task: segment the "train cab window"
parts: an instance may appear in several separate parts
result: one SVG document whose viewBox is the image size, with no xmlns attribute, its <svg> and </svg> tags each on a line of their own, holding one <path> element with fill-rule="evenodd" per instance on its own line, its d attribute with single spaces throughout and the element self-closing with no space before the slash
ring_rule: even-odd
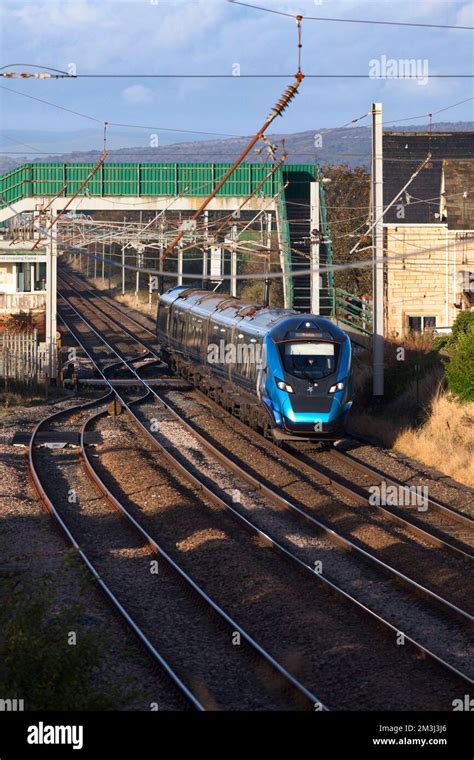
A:
<svg viewBox="0 0 474 760">
<path fill-rule="evenodd" d="M 340 346 L 336 343 L 330 342 L 308 341 L 289 341 L 281 344 L 280 349 L 285 370 L 291 375 L 295 377 L 316 380 L 326 377 L 334 373 L 337 367 Z"/>
</svg>

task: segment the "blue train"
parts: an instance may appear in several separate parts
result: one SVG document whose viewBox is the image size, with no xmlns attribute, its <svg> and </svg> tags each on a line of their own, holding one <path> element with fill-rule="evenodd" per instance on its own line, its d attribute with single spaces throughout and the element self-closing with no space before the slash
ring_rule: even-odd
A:
<svg viewBox="0 0 474 760">
<path fill-rule="evenodd" d="M 265 435 L 278 439 L 299 439 L 331 442 L 344 436 L 345 418 L 352 404 L 351 347 L 349 337 L 331 321 L 318 316 L 301 314 L 292 310 L 262 308 L 230 296 L 178 285 L 167 291 L 159 300 L 157 319 L 157 335 L 164 360 L 180 374 L 254 429 L 261 429 Z"/>
</svg>

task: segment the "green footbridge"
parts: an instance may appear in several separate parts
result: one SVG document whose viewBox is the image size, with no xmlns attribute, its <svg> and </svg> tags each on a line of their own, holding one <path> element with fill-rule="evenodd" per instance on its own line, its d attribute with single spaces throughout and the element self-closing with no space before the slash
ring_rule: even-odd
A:
<svg viewBox="0 0 474 760">
<path fill-rule="evenodd" d="M 327 216 L 322 172 L 317 164 L 286 164 L 269 177 L 270 166 L 256 163 L 245 163 L 238 167 L 216 195 L 216 202 L 228 209 L 232 198 L 241 201 L 253 193 L 255 198 L 274 198 L 281 257 L 287 278 L 287 305 L 303 312 L 311 311 L 310 274 L 294 277 L 290 275 L 309 268 L 312 229 L 309 216 L 311 183 L 319 182 L 319 251 L 320 265 L 323 269 L 332 263 L 333 257 L 331 238 Z M 78 194 L 84 211 L 92 204 L 93 208 L 122 209 L 124 203 L 137 199 L 136 209 L 140 208 L 139 199 L 147 200 L 159 198 L 170 199 L 178 196 L 189 199 L 206 197 L 230 167 L 229 163 L 104 163 Z M 77 192 L 93 168 L 93 163 L 28 163 L 0 176 L 0 225 L 4 226 L 8 220 L 22 212 L 34 210 L 39 199 L 68 199 Z M 372 332 L 372 317 L 369 304 L 356 296 L 335 287 L 333 272 L 323 272 L 320 278 L 320 314 L 337 320 L 355 333 L 369 336 Z"/>
</svg>

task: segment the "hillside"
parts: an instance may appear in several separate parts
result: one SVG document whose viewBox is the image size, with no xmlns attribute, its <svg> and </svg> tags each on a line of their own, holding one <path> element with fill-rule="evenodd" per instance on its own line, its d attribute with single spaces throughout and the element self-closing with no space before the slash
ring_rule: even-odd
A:
<svg viewBox="0 0 474 760">
<path fill-rule="evenodd" d="M 278 143 L 284 136 L 289 163 L 311 163 L 316 161 L 323 165 L 347 164 L 352 167 L 359 166 L 368 166 L 370 158 L 370 127 L 360 127 L 311 130 L 290 134 L 278 134 L 268 135 L 273 143 Z M 118 148 L 109 150 L 108 162 L 231 162 L 247 144 L 248 137 L 236 138 L 205 140 L 175 143 L 156 148 L 135 146 Z M 23 163 L 31 161 L 50 162 L 95 162 L 101 152 L 97 149 L 36 156 L 32 154 L 16 155 L 0 154 L 0 174 L 8 171 Z M 441 122 L 433 125 L 433 131 L 469 131 L 474 129 L 474 122 Z M 407 132 L 428 130 L 427 124 L 413 126 L 390 126 L 390 131 Z M 260 161 L 264 154 L 252 152 L 247 160 Z M 64 135 L 58 136 L 58 143 L 62 146 L 66 143 Z M 126 143 L 131 143 L 130 135 L 124 135 L 122 139 Z M 315 148 L 315 138 L 318 134 L 317 143 L 322 146 Z"/>
</svg>

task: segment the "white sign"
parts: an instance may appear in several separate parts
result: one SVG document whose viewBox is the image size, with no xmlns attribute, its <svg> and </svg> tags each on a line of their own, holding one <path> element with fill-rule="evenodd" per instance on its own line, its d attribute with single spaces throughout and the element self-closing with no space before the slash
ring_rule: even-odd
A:
<svg viewBox="0 0 474 760">
<path fill-rule="evenodd" d="M 210 277 L 220 279 L 222 275 L 222 248 L 218 246 L 211 246 L 210 261 Z"/>
<path fill-rule="evenodd" d="M 17 254 L 13 252 L 10 254 L 4 255 L 0 254 L 0 263 L 46 263 L 46 256 L 42 256 L 35 254 Z"/>
<path fill-rule="evenodd" d="M 185 232 L 186 231 L 191 231 L 195 230 L 197 225 L 196 220 L 189 219 L 187 220 L 183 220 L 181 226 L 181 230 Z"/>
</svg>

